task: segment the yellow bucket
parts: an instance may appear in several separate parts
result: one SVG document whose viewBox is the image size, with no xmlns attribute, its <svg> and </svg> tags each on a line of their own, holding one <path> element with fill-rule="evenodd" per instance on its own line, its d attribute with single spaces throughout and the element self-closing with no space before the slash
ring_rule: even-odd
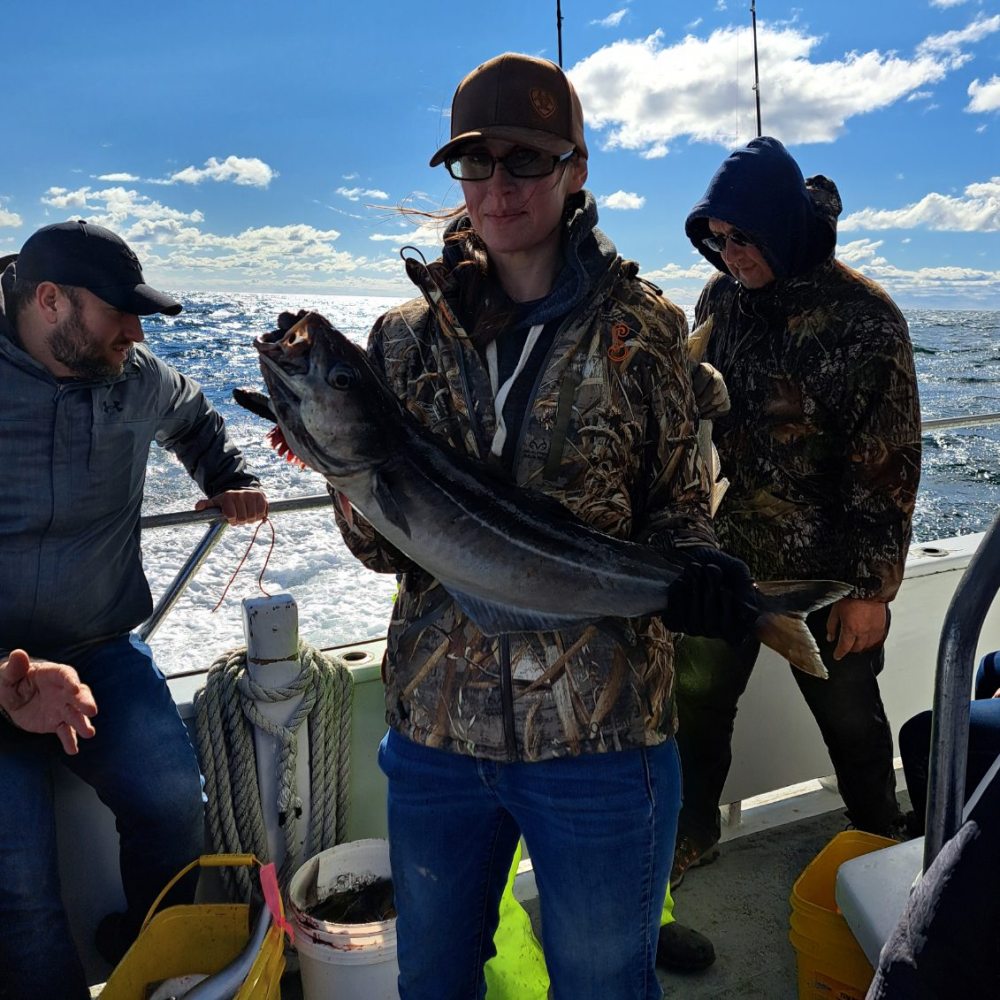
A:
<svg viewBox="0 0 1000 1000">
<path fill-rule="evenodd" d="M 838 909 L 835 899 L 836 874 L 841 864 L 853 858 L 894 845 L 896 841 L 852 829 L 836 835 L 809 864 L 795 882 L 791 895 L 790 941 L 796 950 L 799 1000 L 863 1000 L 875 972 Z"/>
<path fill-rule="evenodd" d="M 101 994 L 102 1000 L 146 1000 L 150 986 L 170 978 L 194 974 L 213 974 L 220 971 L 241 953 L 249 941 L 249 904 L 196 904 L 171 906 L 160 912 L 156 912 L 164 897 L 179 880 L 196 867 L 250 866 L 260 864 L 253 855 L 203 855 L 187 866 L 170 881 L 151 906 L 137 939 L 111 975 Z M 269 928 L 249 973 L 233 1000 L 280 1000 L 280 980 L 284 970 L 284 933 L 275 920 Z"/>
</svg>

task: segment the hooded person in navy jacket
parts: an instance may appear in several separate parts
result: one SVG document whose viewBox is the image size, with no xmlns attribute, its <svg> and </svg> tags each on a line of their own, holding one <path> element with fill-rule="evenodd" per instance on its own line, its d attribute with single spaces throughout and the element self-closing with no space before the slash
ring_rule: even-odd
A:
<svg viewBox="0 0 1000 1000">
<path fill-rule="evenodd" d="M 706 359 L 719 370 L 728 388 L 732 410 L 714 421 L 714 440 L 729 487 L 716 515 L 716 530 L 723 550 L 746 561 L 755 580 L 832 578 L 851 584 L 851 594 L 808 619 L 831 677 L 825 681 L 792 671 L 826 742 L 851 823 L 869 832 L 890 835 L 900 830 L 901 818 L 895 795 L 892 737 L 878 689 L 891 602 L 902 579 L 920 470 L 920 416 L 912 349 L 905 320 L 882 287 L 834 258 L 840 198 L 835 184 L 821 175 L 805 180 L 798 165 L 778 140 L 763 136 L 736 150 L 724 161 L 685 223 L 692 244 L 719 270 L 699 296 L 696 324 L 711 322 Z M 678 672 L 679 743 L 685 787 L 672 882 L 676 886 L 687 867 L 713 858 L 720 835 L 718 806 L 731 761 L 730 742 L 739 699 L 749 679 L 760 645 L 751 639 L 736 647 L 719 640 L 686 638 Z"/>
</svg>

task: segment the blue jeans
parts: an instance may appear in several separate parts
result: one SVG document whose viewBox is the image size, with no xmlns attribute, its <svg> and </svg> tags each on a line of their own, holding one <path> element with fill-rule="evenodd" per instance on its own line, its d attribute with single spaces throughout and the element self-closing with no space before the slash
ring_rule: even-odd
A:
<svg viewBox="0 0 1000 1000">
<path fill-rule="evenodd" d="M 492 955 L 500 899 L 519 835 L 523 836 L 531 854 L 541 907 L 543 946 L 555 1000 L 659 1000 L 662 994 L 655 975 L 655 950 L 672 855 L 680 800 L 679 760 L 673 740 L 656 747 L 533 762 L 497 763 L 419 745 L 390 730 L 380 746 L 379 763 L 388 779 L 388 827 L 396 906 L 400 1000 L 481 1000 L 485 995 L 484 965 Z"/>
<path fill-rule="evenodd" d="M 970 705 L 970 714 L 965 795 L 966 802 L 1000 753 L 1000 698 L 992 697 L 1000 687 L 1000 652 L 992 652 L 982 657 L 975 682 L 974 699 Z M 899 743 L 907 785 L 915 815 L 921 828 L 925 821 L 927 789 L 929 771 L 932 710 L 927 710 L 909 719 L 899 731 Z"/>
<path fill-rule="evenodd" d="M 91 688 L 98 707 L 94 738 L 80 741 L 79 755 L 64 756 L 55 737 L 5 732 L 0 744 L 0 997 L 11 1000 L 75 1000 L 89 997 L 83 970 L 72 940 L 60 893 L 50 766 L 57 760 L 93 787 L 103 802 L 115 813 L 120 840 L 121 877 L 128 906 L 127 922 L 136 929 L 156 895 L 177 871 L 204 851 L 204 816 L 200 770 L 191 740 L 147 645 L 124 635 L 81 654 L 72 665 Z M 86 865 L 86 842 L 79 842 L 79 864 Z M 80 831 L 62 830 L 63 837 L 79 836 Z M 193 884 L 185 888 L 189 900 L 193 894 Z"/>
</svg>

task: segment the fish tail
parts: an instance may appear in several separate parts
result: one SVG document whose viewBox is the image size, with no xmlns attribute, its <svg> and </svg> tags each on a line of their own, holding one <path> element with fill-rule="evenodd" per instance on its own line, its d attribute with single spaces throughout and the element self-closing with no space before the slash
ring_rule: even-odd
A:
<svg viewBox="0 0 1000 1000">
<path fill-rule="evenodd" d="M 805 621 L 808 614 L 846 596 L 851 590 L 848 584 L 826 580 L 808 580 L 804 581 L 770 581 L 757 583 L 760 613 L 755 624 L 755 635 L 764 644 L 773 649 L 798 669 L 813 676 L 828 679 L 828 673 L 822 661 L 817 644 Z"/>
</svg>

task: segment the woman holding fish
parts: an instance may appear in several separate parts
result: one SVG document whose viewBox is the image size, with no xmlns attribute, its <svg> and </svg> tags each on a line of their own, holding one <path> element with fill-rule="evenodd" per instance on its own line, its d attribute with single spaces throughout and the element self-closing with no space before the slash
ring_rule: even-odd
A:
<svg viewBox="0 0 1000 1000">
<path fill-rule="evenodd" d="M 524 612 L 540 603 L 544 579 L 525 557 L 516 594 L 489 600 L 449 586 L 408 558 L 364 517 L 337 512 L 346 543 L 368 567 L 400 576 L 384 668 L 389 728 L 379 758 L 388 779 L 389 822 L 402 1000 L 464 1000 L 485 995 L 484 963 L 491 957 L 501 894 L 519 836 L 528 844 L 539 889 L 545 954 L 555 998 L 645 1000 L 662 996 L 655 974 L 657 939 L 680 801 L 680 775 L 673 734 L 673 640 L 669 627 L 722 636 L 741 634 L 754 623 L 752 584 L 744 565 L 718 552 L 707 509 L 707 478 L 697 450 L 695 410 L 685 352 L 684 314 L 642 279 L 598 228 L 595 201 L 586 190 L 587 154 L 580 103 L 568 79 L 554 63 L 508 53 L 481 65 L 461 82 L 453 102 L 450 140 L 431 158 L 460 182 L 466 203 L 447 228 L 442 257 L 428 266 L 412 258 L 406 268 L 422 296 L 383 315 L 371 334 L 368 357 L 411 416 L 504 483 L 541 493 L 531 516 L 555 516 L 553 498 L 593 527 L 616 538 L 639 542 L 670 560 L 670 597 L 665 615 L 615 616 L 589 623 Z M 382 490 L 386 523 L 407 538 L 416 499 Z M 467 558 L 485 581 L 501 572 L 470 543 Z M 441 546 L 452 542 L 442 521 Z"/>
</svg>

